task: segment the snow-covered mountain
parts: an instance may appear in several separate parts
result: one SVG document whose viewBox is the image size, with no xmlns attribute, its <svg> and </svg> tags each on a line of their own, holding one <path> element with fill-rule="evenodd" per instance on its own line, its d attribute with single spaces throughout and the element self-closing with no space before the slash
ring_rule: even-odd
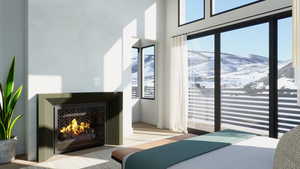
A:
<svg viewBox="0 0 300 169">
<path fill-rule="evenodd" d="M 247 56 L 238 56 L 233 54 L 227 53 L 221 53 L 221 84 L 223 88 L 243 88 L 266 89 L 268 88 L 269 80 L 268 81 L 269 67 L 269 58 L 262 56 L 251 54 Z M 214 53 L 206 51 L 195 51 L 189 50 L 189 78 L 191 86 L 195 86 L 209 88 L 214 88 Z M 291 62 L 284 62 L 280 61 L 279 63 L 278 78 L 279 76 L 278 85 L 279 88 L 285 88 L 294 89 L 295 87 L 293 78 L 294 74 L 293 69 Z M 146 80 L 146 84 L 153 84 L 154 78 L 153 74 L 154 70 L 154 65 L 153 54 L 145 57 L 145 69 L 144 71 Z M 133 66 L 132 65 L 133 80 L 136 85 L 137 70 L 138 70 L 137 60 L 132 60 Z"/>
<path fill-rule="evenodd" d="M 269 64 L 269 59 L 266 57 L 252 54 L 247 56 L 239 56 L 227 53 L 221 53 L 221 84 L 223 88 L 241 88 L 248 87 L 255 88 L 259 89 L 268 88 L 268 84 Z M 214 85 L 214 53 L 205 51 L 189 51 L 189 66 L 190 84 L 202 87 L 208 88 L 212 88 Z M 279 62 L 279 68 L 278 72 L 279 80 L 279 88 L 294 88 L 292 84 L 293 82 L 293 70 L 291 62 Z"/>
<path fill-rule="evenodd" d="M 154 62 L 154 55 L 145 55 L 144 58 L 144 71 L 143 69 L 144 76 L 144 80 L 143 82 L 145 86 L 153 86 L 154 82 L 154 67 L 155 69 Z M 137 57 L 132 57 L 132 66 L 131 70 L 132 74 L 132 84 L 133 86 L 137 86 L 138 70 L 138 62 Z"/>
</svg>

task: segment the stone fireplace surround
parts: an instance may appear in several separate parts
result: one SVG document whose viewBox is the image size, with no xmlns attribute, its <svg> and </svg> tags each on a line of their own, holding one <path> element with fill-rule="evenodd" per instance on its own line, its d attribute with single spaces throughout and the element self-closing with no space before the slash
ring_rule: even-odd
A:
<svg viewBox="0 0 300 169">
<path fill-rule="evenodd" d="M 92 103 L 97 104 L 97 103 L 106 105 L 106 109 L 104 117 L 104 128 L 105 132 L 104 144 L 119 145 L 123 144 L 122 121 L 122 110 L 123 96 L 122 92 L 103 92 L 99 93 L 74 93 L 52 94 L 39 94 L 38 97 L 37 110 L 38 108 L 37 121 L 37 161 L 39 162 L 47 160 L 55 154 L 54 150 L 55 150 L 54 144 L 55 144 L 55 124 L 54 120 L 55 116 L 55 107 L 60 105 L 79 104 L 88 104 Z"/>
</svg>

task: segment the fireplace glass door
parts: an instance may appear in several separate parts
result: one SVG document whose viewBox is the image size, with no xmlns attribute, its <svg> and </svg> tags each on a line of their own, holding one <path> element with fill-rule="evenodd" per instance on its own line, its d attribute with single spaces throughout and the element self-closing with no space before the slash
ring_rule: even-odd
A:
<svg viewBox="0 0 300 169">
<path fill-rule="evenodd" d="M 58 154 L 68 152 L 99 145 L 104 145 L 105 140 L 105 114 L 106 108 L 105 104 L 93 103 L 85 103 L 83 104 L 67 104 L 59 105 L 55 106 L 55 116 L 54 120 L 55 126 L 55 154 Z"/>
</svg>

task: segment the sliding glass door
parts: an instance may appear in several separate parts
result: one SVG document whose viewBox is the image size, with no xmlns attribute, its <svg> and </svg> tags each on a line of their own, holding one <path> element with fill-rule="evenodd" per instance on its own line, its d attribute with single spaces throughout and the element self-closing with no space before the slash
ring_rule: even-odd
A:
<svg viewBox="0 0 300 169">
<path fill-rule="evenodd" d="M 277 137 L 297 126 L 300 125 L 300 107 L 297 103 L 297 89 L 295 85 L 294 70 L 292 63 L 292 22 L 291 13 L 283 13 L 282 16 L 276 16 L 268 18 L 264 20 L 257 20 L 189 36 L 188 46 L 189 54 L 189 128 L 201 130 L 209 130 L 232 129 L 254 133 L 261 135 L 267 135 L 271 137 Z"/>
<path fill-rule="evenodd" d="M 269 135 L 269 23 L 262 24 L 221 33 L 221 129 L 227 128 L 240 130 L 265 135 Z"/>
<path fill-rule="evenodd" d="M 300 106 L 297 105 L 297 88 L 295 84 L 294 73 L 294 69 L 292 63 L 292 18 L 287 18 L 278 20 L 278 129 L 279 135 L 286 132 L 300 124 Z"/>
<path fill-rule="evenodd" d="M 215 77 L 214 68 L 215 55 L 214 50 L 214 36 L 205 36 L 207 37 L 202 37 L 188 41 L 188 60 L 189 82 L 189 100 L 188 127 L 193 129 L 213 131 L 214 125 L 214 75 Z"/>
</svg>

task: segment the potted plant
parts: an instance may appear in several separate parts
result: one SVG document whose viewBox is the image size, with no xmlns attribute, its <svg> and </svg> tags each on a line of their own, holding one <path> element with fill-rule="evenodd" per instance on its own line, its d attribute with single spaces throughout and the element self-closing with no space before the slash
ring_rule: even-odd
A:
<svg viewBox="0 0 300 169">
<path fill-rule="evenodd" d="M 3 86 L 0 82 L 0 163 L 7 163 L 14 159 L 15 157 L 15 151 L 17 142 L 17 138 L 13 134 L 13 130 L 15 125 L 18 120 L 22 118 L 23 115 L 19 115 L 15 117 L 14 116 L 15 108 L 16 104 L 20 97 L 22 92 L 22 86 L 15 90 L 14 89 L 15 64 L 15 57 L 13 57 L 13 58 L 7 78 L 5 86 Z"/>
</svg>

